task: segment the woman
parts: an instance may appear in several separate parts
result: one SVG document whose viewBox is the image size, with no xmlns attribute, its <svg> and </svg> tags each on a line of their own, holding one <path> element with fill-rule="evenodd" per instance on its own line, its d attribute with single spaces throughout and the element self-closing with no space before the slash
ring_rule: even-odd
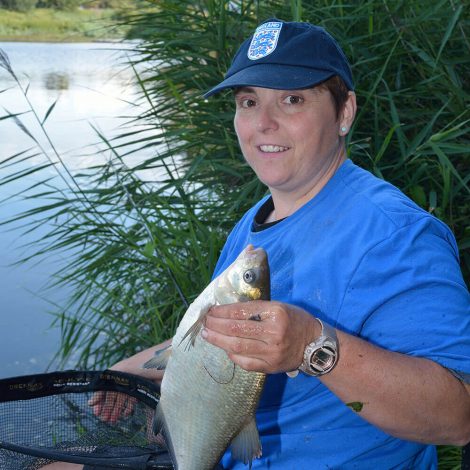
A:
<svg viewBox="0 0 470 470">
<path fill-rule="evenodd" d="M 247 212 L 228 237 L 214 275 L 225 269 L 248 243 L 265 248 L 271 267 L 272 301 L 218 306 L 209 310 L 202 336 L 209 342 L 226 350 L 232 360 L 243 368 L 270 374 L 256 415 L 263 448 L 263 456 L 253 462 L 253 468 L 286 469 L 338 468 L 381 469 L 437 468 L 434 444 L 466 444 L 470 439 L 470 334 L 469 295 L 459 270 L 457 245 L 447 226 L 417 206 L 394 187 L 352 164 L 346 154 L 345 139 L 354 121 L 357 104 L 348 60 L 333 38 L 321 28 L 305 23 L 285 22 L 274 19 L 259 25 L 253 36 L 242 44 L 224 80 L 205 96 L 232 88 L 236 105 L 235 128 L 244 157 L 259 178 L 269 189 L 269 195 Z M 153 352 L 156 346 L 115 366 L 133 373 Z M 222 461 L 224 468 L 246 468 L 232 459 L 229 451 Z M 261 323 L 248 320 L 254 315 L 261 317 Z"/>
</svg>

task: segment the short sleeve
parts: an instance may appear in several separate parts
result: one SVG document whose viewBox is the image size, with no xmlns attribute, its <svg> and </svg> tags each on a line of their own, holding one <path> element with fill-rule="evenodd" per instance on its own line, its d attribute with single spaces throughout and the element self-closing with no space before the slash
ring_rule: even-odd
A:
<svg viewBox="0 0 470 470">
<path fill-rule="evenodd" d="M 465 377 L 470 373 L 470 297 L 461 274 L 455 242 L 450 231 L 440 222 L 428 218 L 397 230 L 388 238 L 379 242 L 365 253 L 358 265 L 347 288 L 338 319 L 339 327 L 353 317 L 352 332 L 377 345 L 386 349 L 433 360 Z"/>
</svg>

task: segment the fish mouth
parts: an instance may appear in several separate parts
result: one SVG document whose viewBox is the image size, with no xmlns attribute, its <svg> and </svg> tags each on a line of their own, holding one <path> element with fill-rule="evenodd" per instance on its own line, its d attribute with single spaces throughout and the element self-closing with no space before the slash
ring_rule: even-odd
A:
<svg viewBox="0 0 470 470">
<path fill-rule="evenodd" d="M 267 256 L 266 251 L 262 248 L 261 247 L 255 248 L 254 245 L 250 244 L 248 245 L 247 245 L 244 251 L 244 255 L 249 258 L 253 260 L 254 263 L 257 259 L 258 260 L 258 264 L 262 265 L 267 262 Z"/>
<path fill-rule="evenodd" d="M 251 288 L 243 295 L 240 296 L 238 301 L 241 302 L 247 302 L 253 300 L 257 300 L 261 299 L 262 293 L 261 289 L 259 288 Z"/>
<path fill-rule="evenodd" d="M 246 254 L 257 254 L 266 253 L 264 249 L 260 247 L 254 248 L 256 247 L 252 244 L 248 244 L 245 248 L 245 250 L 244 250 Z"/>
</svg>

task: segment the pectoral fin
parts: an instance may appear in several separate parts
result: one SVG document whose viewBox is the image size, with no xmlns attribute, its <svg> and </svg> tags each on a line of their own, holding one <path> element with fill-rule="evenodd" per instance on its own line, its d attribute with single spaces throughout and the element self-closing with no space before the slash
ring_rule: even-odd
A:
<svg viewBox="0 0 470 470">
<path fill-rule="evenodd" d="M 167 365 L 172 352 L 172 348 L 171 344 L 166 347 L 162 349 L 156 351 L 154 356 L 149 360 L 143 364 L 142 368 L 147 369 L 151 369 L 164 370 Z"/>
<path fill-rule="evenodd" d="M 210 305 L 209 305 L 201 311 L 199 317 L 196 321 L 187 331 L 183 337 L 180 343 L 181 344 L 188 338 L 190 339 L 184 349 L 188 349 L 194 345 L 196 338 L 202 329 L 203 327 L 203 321 L 206 314 L 209 311 Z"/>
<path fill-rule="evenodd" d="M 249 464 L 251 470 L 252 459 L 261 457 L 262 450 L 256 423 L 254 416 L 241 430 L 237 436 L 231 441 L 231 447 L 232 457 L 235 459 L 240 460 L 245 464 Z"/>
</svg>

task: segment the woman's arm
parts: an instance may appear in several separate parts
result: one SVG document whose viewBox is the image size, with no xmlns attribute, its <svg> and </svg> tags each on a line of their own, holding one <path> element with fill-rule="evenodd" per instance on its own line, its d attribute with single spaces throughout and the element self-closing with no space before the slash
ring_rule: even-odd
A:
<svg viewBox="0 0 470 470">
<path fill-rule="evenodd" d="M 470 441 L 470 386 L 466 386 L 449 371 L 437 363 L 431 360 L 388 351 L 361 339 L 342 332 L 338 333 L 342 357 L 333 371 L 321 378 L 322 382 L 345 403 L 358 402 L 364 404 L 360 416 L 388 433 L 399 438 L 426 443 L 464 445 Z"/>
<path fill-rule="evenodd" d="M 403 439 L 436 444 L 465 445 L 470 439 L 470 387 L 465 385 L 442 366 L 430 360 L 389 351 L 378 347 L 360 338 L 338 331 L 340 351 L 338 365 L 328 374 L 318 378 L 345 403 L 358 402 L 362 404 L 361 416 L 387 433 Z M 277 302 L 256 302 L 213 307 L 209 312 L 203 336 L 207 341 L 226 350 L 232 360 L 246 370 L 255 370 L 269 373 L 284 372 L 296 369 L 302 361 L 305 346 L 320 336 L 320 324 L 313 316 L 298 307 Z M 248 320 L 255 315 L 262 321 Z"/>
<path fill-rule="evenodd" d="M 143 365 L 148 361 L 154 357 L 156 352 L 164 349 L 171 345 L 171 338 L 157 345 L 151 347 L 140 352 L 113 365 L 110 369 L 137 375 L 160 383 L 163 377 L 163 371 L 153 368 L 144 368 Z"/>
</svg>

